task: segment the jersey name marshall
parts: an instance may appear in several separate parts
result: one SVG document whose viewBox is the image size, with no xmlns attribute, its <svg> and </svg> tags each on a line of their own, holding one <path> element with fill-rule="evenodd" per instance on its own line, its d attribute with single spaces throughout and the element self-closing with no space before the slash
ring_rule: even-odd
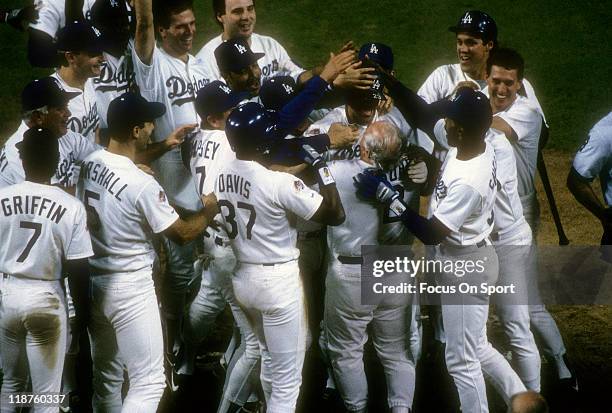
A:
<svg viewBox="0 0 612 413">
<path fill-rule="evenodd" d="M 59 203 L 55 200 L 43 196 L 31 195 L 14 195 L 11 197 L 5 197 L 0 200 L 1 211 L 4 217 L 9 217 L 15 215 L 23 215 L 43 217 L 54 223 L 59 224 L 67 212 L 67 208 Z"/>
<path fill-rule="evenodd" d="M 103 188 L 118 201 L 122 201 L 121 195 L 128 186 L 128 184 L 124 183 L 119 176 L 118 176 L 106 166 L 102 164 L 92 161 L 82 164 L 81 174 L 81 178 L 94 182 L 99 186 Z"/>
</svg>

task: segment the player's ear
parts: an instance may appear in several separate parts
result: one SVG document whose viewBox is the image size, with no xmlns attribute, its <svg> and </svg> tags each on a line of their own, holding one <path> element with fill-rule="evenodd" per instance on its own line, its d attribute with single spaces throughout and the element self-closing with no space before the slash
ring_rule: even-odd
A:
<svg viewBox="0 0 612 413">
<path fill-rule="evenodd" d="M 215 17 L 219 24 L 221 24 L 223 27 L 224 22 L 223 21 L 223 17 L 222 19 L 223 14 L 217 13 L 216 13 Z"/>
</svg>

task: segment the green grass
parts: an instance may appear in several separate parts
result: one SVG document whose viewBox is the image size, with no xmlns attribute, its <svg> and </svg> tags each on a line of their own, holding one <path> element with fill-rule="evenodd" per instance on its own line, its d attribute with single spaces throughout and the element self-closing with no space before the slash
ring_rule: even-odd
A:
<svg viewBox="0 0 612 413">
<path fill-rule="evenodd" d="M 332 1 L 310 0 L 258 0 L 257 5 L 258 17 L 257 32 L 273 36 L 283 44 L 294 60 L 306 67 L 324 62 L 329 52 L 337 49 L 345 40 L 352 39 L 357 45 L 370 40 L 388 43 L 394 49 L 397 70 L 402 81 L 416 90 L 437 65 L 455 62 L 454 37 L 447 29 L 465 10 L 479 8 L 490 13 L 498 22 L 500 43 L 517 49 L 526 59 L 526 76 L 534 86 L 551 126 L 549 147 L 573 152 L 580 144 L 593 124 L 612 109 L 612 24 L 612 1 L 535 1 L 531 0 L 472 2 L 390 0 L 384 1 L 346 0 Z M 0 112 L 0 137 L 6 137 L 15 129 L 19 118 L 19 93 L 25 82 L 45 72 L 29 68 L 25 55 L 26 37 L 6 27 L 0 27 L 0 50 L 1 72 L 0 98 L 5 107 Z M 195 0 L 199 31 L 196 50 L 219 31 L 213 20 L 210 1 Z"/>
</svg>

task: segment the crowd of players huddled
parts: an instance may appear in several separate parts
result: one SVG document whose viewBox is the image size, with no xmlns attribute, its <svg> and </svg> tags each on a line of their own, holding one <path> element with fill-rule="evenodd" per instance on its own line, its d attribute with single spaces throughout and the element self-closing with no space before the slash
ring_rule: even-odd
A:
<svg viewBox="0 0 612 413">
<path fill-rule="evenodd" d="M 526 283 L 533 270 L 539 211 L 535 181 L 538 158 L 548 126 L 533 86 L 524 78 L 525 62 L 518 51 L 498 45 L 498 28 L 492 17 L 478 10 L 465 11 L 454 26 L 458 62 L 437 67 L 416 92 L 395 78 L 393 50 L 380 39 L 358 46 L 349 41 L 323 57 L 320 67 L 300 68 L 276 39 L 255 33 L 255 0 L 212 0 L 212 8 L 221 32 L 195 53 L 196 18 L 191 0 L 43 0 L 22 9 L 0 11 L 0 20 L 28 33 L 28 59 L 31 66 L 49 68 L 49 76 L 25 84 L 21 96 L 22 123 L 0 150 L 0 228 L 4 244 L 0 256 L 0 359 L 2 412 L 19 411 L 19 392 L 65 396 L 37 404 L 35 412 L 84 411 L 91 405 L 98 412 L 156 412 L 163 397 L 180 400 L 184 386 L 194 379 L 198 358 L 209 357 L 202 345 L 214 330 L 217 317 L 229 307 L 234 319 L 233 335 L 219 362 L 226 372 L 219 407 L 205 406 L 201 411 L 236 412 L 293 412 L 302 386 L 302 371 L 312 363 L 327 373 L 323 400 L 337 399 L 348 412 L 368 412 L 368 386 L 364 366 L 364 345 L 371 340 L 384 371 L 389 412 L 412 412 L 419 360 L 438 354 L 456 388 L 462 412 L 488 412 L 485 375 L 512 412 L 548 412 L 541 390 L 541 356 L 545 356 L 564 390 L 577 393 L 578 385 L 556 323 L 542 304 L 518 303 L 494 306 L 511 349 L 510 363 L 487 340 L 488 297 L 476 293 L 473 302 L 442 302 L 442 306 L 419 306 L 418 295 L 386 295 L 375 303 L 362 301 L 362 246 L 413 245 L 416 239 L 433 248 L 428 255 L 439 260 L 482 259 L 490 263 L 480 281 Z M 609 115 L 596 125 L 577 155 L 567 181 L 572 194 L 603 223 L 603 245 L 610 242 L 610 139 L 612 124 Z M 93 364 L 92 401 L 83 398 L 87 385 L 77 381 L 77 364 L 87 360 Z M 589 187 L 596 175 L 601 177 L 605 203 Z M 453 285 L 452 274 L 435 274 L 436 285 Z M 423 342 L 423 323 L 431 323 L 435 336 Z M 419 216 L 419 204 L 429 196 L 429 214 Z M 82 341 L 90 341 L 91 355 L 78 355 Z"/>
</svg>

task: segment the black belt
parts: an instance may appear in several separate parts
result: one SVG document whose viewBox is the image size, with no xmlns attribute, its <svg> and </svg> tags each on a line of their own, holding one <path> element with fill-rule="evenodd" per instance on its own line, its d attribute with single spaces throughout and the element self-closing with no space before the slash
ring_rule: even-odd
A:
<svg viewBox="0 0 612 413">
<path fill-rule="evenodd" d="M 485 239 L 484 239 L 480 241 L 475 245 L 479 248 L 481 248 L 487 245 L 487 244 Z M 499 235 L 497 234 L 498 239 L 499 239 Z"/>
<path fill-rule="evenodd" d="M 338 256 L 338 261 L 342 263 L 343 264 L 348 264 L 359 265 L 363 264 L 363 258 L 360 256 Z"/>
<path fill-rule="evenodd" d="M 496 233 L 491 233 L 489 237 L 492 241 L 496 242 L 499 241 L 500 237 L 499 233 L 495 232 Z"/>
</svg>

